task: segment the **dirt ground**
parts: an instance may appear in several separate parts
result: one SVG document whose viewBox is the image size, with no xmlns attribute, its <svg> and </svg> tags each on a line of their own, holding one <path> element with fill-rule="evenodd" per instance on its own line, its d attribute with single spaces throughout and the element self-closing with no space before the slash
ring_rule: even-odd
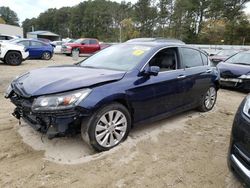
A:
<svg viewBox="0 0 250 188">
<path fill-rule="evenodd" d="M 45 138 L 41 139 L 41 135 L 35 131 L 23 122 L 19 125 L 18 121 L 11 116 L 14 106 L 7 100 L 3 96 L 5 90 L 10 81 L 18 75 L 32 69 L 54 65 L 69 64 L 73 63 L 72 58 L 60 55 L 55 55 L 52 60 L 48 61 L 33 60 L 25 61 L 21 66 L 15 67 L 0 64 L 0 187 L 114 187 L 190 187 L 194 188 L 209 187 L 222 187 L 233 188 L 242 187 L 236 178 L 229 171 L 227 167 L 226 161 L 232 123 L 234 115 L 245 94 L 232 91 L 224 90 L 219 90 L 217 103 L 213 111 L 202 114 L 196 111 L 192 111 L 164 120 L 150 124 L 141 125 L 134 128 L 129 137 L 124 143 L 114 149 L 107 152 L 100 153 L 96 153 L 85 145 L 79 137 L 73 138 L 58 138 L 53 140 L 49 140 Z"/>
</svg>

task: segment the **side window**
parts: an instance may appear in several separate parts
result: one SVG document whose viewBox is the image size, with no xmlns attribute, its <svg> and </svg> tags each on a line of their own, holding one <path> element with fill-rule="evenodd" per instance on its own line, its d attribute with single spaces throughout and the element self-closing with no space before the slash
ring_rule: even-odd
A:
<svg viewBox="0 0 250 188">
<path fill-rule="evenodd" d="M 97 44 L 97 41 L 95 40 L 90 40 L 90 44 Z"/>
<path fill-rule="evenodd" d="M 149 65 L 150 66 L 156 66 L 160 67 L 160 72 L 168 71 L 172 70 L 176 70 L 177 68 L 177 49 L 175 48 L 168 48 L 163 50 L 162 50 L 159 52 L 150 60 Z"/>
<path fill-rule="evenodd" d="M 81 42 L 88 45 L 89 43 L 90 45 L 90 40 L 86 40 L 88 39 L 84 40 Z"/>
<path fill-rule="evenodd" d="M 0 36 L 0 40 L 6 40 L 6 37 L 4 36 Z"/>
<path fill-rule="evenodd" d="M 35 47 L 39 47 L 43 46 L 43 44 L 39 42 L 33 41 L 31 41 L 31 46 Z"/>
<path fill-rule="evenodd" d="M 21 41 L 17 43 L 20 44 L 26 47 L 29 47 L 29 41 Z"/>
<path fill-rule="evenodd" d="M 205 54 L 201 53 L 201 55 L 203 62 L 204 65 L 208 65 L 208 58 Z"/>
<path fill-rule="evenodd" d="M 14 38 L 10 36 L 6 36 L 7 40 L 10 40 Z"/>
<path fill-rule="evenodd" d="M 201 53 L 197 50 L 189 48 L 182 48 L 182 52 L 183 64 L 185 68 L 197 67 L 198 66 L 203 66 L 203 62 L 201 57 Z"/>
</svg>

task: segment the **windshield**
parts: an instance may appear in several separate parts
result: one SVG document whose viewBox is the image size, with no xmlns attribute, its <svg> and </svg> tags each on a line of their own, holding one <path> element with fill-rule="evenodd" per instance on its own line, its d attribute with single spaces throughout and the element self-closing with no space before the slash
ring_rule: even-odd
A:
<svg viewBox="0 0 250 188">
<path fill-rule="evenodd" d="M 244 52 L 240 53 L 239 53 L 233 56 L 225 61 L 227 63 L 239 64 L 243 64 L 250 65 L 250 53 Z"/>
<path fill-rule="evenodd" d="M 235 54 L 236 53 L 238 52 L 234 50 L 224 50 L 220 52 L 216 55 L 221 56 L 230 56 Z"/>
<path fill-rule="evenodd" d="M 118 45 L 115 45 L 105 49 L 83 61 L 80 65 L 83 67 L 88 67 L 99 68 L 116 70 L 127 71 L 133 69 L 149 52 L 151 48 L 152 47 L 141 45 L 135 45 L 122 44 Z"/>
</svg>

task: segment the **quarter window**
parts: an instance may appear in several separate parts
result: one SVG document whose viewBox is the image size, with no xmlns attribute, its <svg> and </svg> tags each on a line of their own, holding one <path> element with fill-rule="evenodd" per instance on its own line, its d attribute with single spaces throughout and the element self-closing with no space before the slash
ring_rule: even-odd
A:
<svg viewBox="0 0 250 188">
<path fill-rule="evenodd" d="M 197 67 L 198 66 L 203 66 L 203 62 L 201 57 L 201 53 L 199 51 L 189 48 L 182 48 L 182 52 L 183 64 L 185 68 Z"/>
</svg>

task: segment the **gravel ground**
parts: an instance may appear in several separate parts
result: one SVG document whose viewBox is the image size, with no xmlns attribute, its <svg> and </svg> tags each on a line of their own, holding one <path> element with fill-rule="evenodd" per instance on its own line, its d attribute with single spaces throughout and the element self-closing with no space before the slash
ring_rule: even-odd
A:
<svg viewBox="0 0 250 188">
<path fill-rule="evenodd" d="M 73 58 L 60 55 L 55 55 L 50 61 L 32 60 L 25 61 L 21 66 L 16 67 L 0 64 L 0 152 L 0 187 L 118 187 L 172 187 L 226 187 L 230 188 L 243 187 L 227 168 L 226 160 L 231 128 L 234 115 L 245 94 L 226 90 L 220 90 L 218 94 L 218 101 L 213 111 L 206 113 L 200 113 L 196 111 L 191 111 L 160 121 L 154 123 L 137 126 L 132 130 L 128 139 L 121 145 L 107 152 L 100 153 L 96 153 L 85 144 L 78 136 L 74 138 L 59 138 L 52 140 L 45 139 L 41 140 L 41 135 L 35 131 L 23 122 L 19 125 L 18 121 L 11 116 L 14 106 L 7 100 L 3 96 L 5 89 L 12 79 L 16 76 L 33 69 L 47 66 L 67 64 L 74 64 Z"/>
</svg>

